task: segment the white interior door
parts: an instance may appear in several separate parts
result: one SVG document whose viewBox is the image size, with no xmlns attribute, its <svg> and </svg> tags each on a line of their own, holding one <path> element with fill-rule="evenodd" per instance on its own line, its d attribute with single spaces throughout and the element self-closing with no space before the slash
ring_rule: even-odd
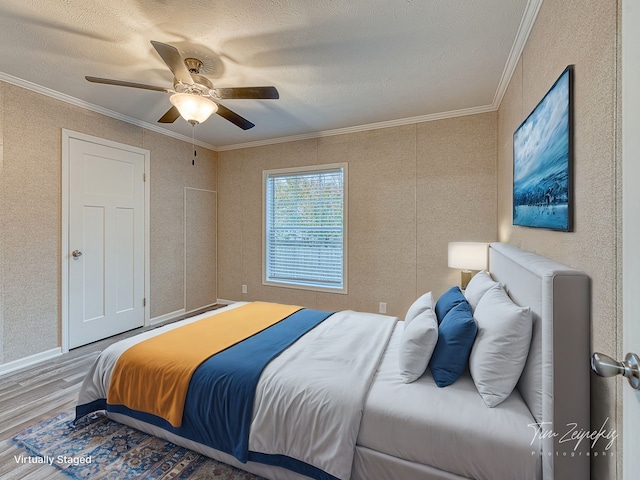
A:
<svg viewBox="0 0 640 480">
<path fill-rule="evenodd" d="M 628 352 L 640 353 L 640 250 L 637 243 L 640 238 L 640 173 L 640 30 L 640 3 L 636 0 L 623 0 L 622 21 L 622 116 L 623 196 L 623 356 Z M 634 390 L 623 379 L 623 480 L 637 479 L 640 471 L 640 396 L 640 391 Z"/>
<path fill-rule="evenodd" d="M 145 156 L 137 149 L 103 144 L 71 137 L 68 146 L 68 251 L 66 257 L 68 264 L 68 299 L 69 348 L 72 348 L 142 326 L 144 322 L 145 212 L 144 176 Z"/>
</svg>

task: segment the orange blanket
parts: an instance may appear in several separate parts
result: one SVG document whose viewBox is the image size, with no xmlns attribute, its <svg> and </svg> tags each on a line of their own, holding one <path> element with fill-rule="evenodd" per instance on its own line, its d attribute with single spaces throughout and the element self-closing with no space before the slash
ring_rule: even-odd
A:
<svg viewBox="0 0 640 480">
<path fill-rule="evenodd" d="M 131 409 L 149 413 L 163 418 L 175 427 L 181 426 L 185 399 L 191 376 L 198 366 L 212 356 L 288 317 L 303 307 L 259 302 L 254 302 L 231 310 L 213 315 L 143 341 L 127 349 L 117 360 L 111 379 L 108 392 L 107 403 L 111 405 L 124 405 Z"/>
</svg>

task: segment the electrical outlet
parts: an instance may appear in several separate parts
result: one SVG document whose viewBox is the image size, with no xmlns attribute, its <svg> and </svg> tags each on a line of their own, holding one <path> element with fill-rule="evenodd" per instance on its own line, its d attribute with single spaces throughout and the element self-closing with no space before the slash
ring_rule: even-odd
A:
<svg viewBox="0 0 640 480">
<path fill-rule="evenodd" d="M 247 294 L 247 286 L 246 284 L 242 284 L 242 294 Z"/>
<path fill-rule="evenodd" d="M 384 302 L 380 302 L 379 305 L 379 313 L 384 314 L 386 314 L 387 308 L 387 304 Z"/>
</svg>

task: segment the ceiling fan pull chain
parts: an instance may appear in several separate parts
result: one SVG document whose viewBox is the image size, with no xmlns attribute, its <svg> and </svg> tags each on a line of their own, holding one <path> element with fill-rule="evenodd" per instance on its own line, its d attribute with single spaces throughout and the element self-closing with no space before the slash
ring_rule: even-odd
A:
<svg viewBox="0 0 640 480">
<path fill-rule="evenodd" d="M 196 165 L 195 164 L 195 157 L 197 156 L 197 152 L 195 146 L 195 129 L 196 123 L 192 124 L 192 143 L 193 153 L 192 166 Z"/>
</svg>

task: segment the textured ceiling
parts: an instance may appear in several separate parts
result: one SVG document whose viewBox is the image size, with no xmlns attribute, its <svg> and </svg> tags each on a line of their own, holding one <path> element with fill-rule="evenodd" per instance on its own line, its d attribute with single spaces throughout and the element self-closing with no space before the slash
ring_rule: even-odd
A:
<svg viewBox="0 0 640 480">
<path fill-rule="evenodd" d="M 216 115 L 196 128 L 196 137 L 207 145 L 222 149 L 291 137 L 315 136 L 323 132 L 443 116 L 494 109 L 511 70 L 541 0 L 238 0 L 234 1 L 124 0 L 95 1 L 65 0 L 1 0 L 0 5 L 0 79 L 71 98 L 82 105 L 139 124 L 167 129 L 176 134 L 191 138 L 191 126 L 181 119 L 169 126 L 155 123 L 170 106 L 167 93 L 88 83 L 85 74 L 171 88 L 173 77 L 149 42 L 155 40 L 176 46 L 184 57 L 197 57 L 205 63 L 201 73 L 210 78 L 216 87 L 274 85 L 280 92 L 280 100 L 229 100 L 221 102 L 257 125 L 246 132 Z"/>
</svg>

